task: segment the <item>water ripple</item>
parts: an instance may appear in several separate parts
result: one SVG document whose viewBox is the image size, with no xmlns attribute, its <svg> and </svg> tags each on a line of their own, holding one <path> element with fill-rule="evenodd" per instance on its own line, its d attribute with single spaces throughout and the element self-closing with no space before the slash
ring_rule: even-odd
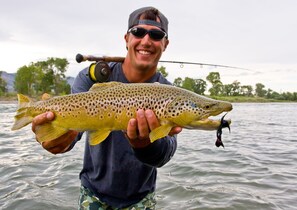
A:
<svg viewBox="0 0 297 210">
<path fill-rule="evenodd" d="M 227 130 L 223 130 L 223 141 L 226 148 L 216 148 L 214 144 L 216 139 L 215 132 L 188 130 L 184 130 L 178 137 L 178 149 L 172 160 L 166 165 L 158 170 L 157 191 L 157 209 L 187 209 L 191 210 L 204 209 L 294 209 L 297 205 L 297 120 L 297 105 L 288 103 L 260 104 L 234 104 L 234 110 L 226 116 L 232 119 L 231 134 Z M 80 183 L 78 177 L 82 163 L 84 144 L 82 140 L 71 152 L 61 155 L 52 155 L 43 150 L 35 140 L 30 127 L 14 132 L 10 131 L 13 121 L 13 116 L 16 109 L 16 104 L 0 104 L 0 121 L 1 125 L 0 136 L 0 205 L 2 210 L 19 209 L 76 209 Z"/>
</svg>

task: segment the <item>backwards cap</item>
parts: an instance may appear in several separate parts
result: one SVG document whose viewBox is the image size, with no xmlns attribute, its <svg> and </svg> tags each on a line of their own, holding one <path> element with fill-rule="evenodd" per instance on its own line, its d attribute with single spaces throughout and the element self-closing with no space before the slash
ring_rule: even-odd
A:
<svg viewBox="0 0 297 210">
<path fill-rule="evenodd" d="M 144 7 L 139 9 L 138 9 L 131 13 L 129 17 L 128 26 L 128 30 L 133 27 L 140 24 L 143 24 L 156 26 L 160 28 L 165 32 L 168 34 L 168 19 L 159 11 L 155 8 L 153 7 Z M 157 17 L 158 16 L 160 20 L 160 22 L 159 22 L 152 20 L 141 20 L 139 19 L 142 14 L 146 11 L 151 9 L 156 10 L 158 11 Z"/>
</svg>

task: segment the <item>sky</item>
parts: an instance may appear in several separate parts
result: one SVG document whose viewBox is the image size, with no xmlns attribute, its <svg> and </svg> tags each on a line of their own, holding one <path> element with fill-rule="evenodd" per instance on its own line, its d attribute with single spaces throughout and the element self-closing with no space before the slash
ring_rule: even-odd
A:
<svg viewBox="0 0 297 210">
<path fill-rule="evenodd" d="M 244 68 L 249 70 L 192 65 L 169 64 L 161 63 L 169 74 L 168 78 L 172 83 L 177 76 L 183 78 L 188 77 L 205 80 L 209 72 L 219 72 L 224 85 L 237 81 L 242 85 L 250 85 L 254 87 L 256 83 L 262 83 L 266 89 L 271 89 L 278 92 L 297 92 L 297 1 L 293 0 L 165 0 L 148 0 L 144 1 L 128 0 L 124 1 L 114 0 L 103 1 L 97 0 L 25 0 L 0 0 L 0 70 L 13 73 L 23 66 L 52 57 L 67 58 L 69 65 L 66 75 L 75 77 L 80 70 L 90 65 L 90 61 L 78 64 L 75 60 L 76 53 L 100 56 L 125 56 L 127 52 L 125 46 L 124 35 L 127 31 L 129 14 L 136 9 L 146 6 L 153 6 L 159 9 L 169 20 L 169 45 L 160 60 L 182 61 L 217 64 Z"/>
</svg>

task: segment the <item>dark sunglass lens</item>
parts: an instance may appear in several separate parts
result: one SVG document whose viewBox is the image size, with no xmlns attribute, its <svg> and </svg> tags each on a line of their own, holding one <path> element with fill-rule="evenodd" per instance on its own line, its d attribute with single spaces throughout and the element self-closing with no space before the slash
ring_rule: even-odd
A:
<svg viewBox="0 0 297 210">
<path fill-rule="evenodd" d="M 166 34 L 162 31 L 158 30 L 150 30 L 149 33 L 150 37 L 155 40 L 159 40 L 163 39 Z"/>
<path fill-rule="evenodd" d="M 131 33 L 135 36 L 140 38 L 144 37 L 147 32 L 147 30 L 143 28 L 132 28 Z"/>
</svg>

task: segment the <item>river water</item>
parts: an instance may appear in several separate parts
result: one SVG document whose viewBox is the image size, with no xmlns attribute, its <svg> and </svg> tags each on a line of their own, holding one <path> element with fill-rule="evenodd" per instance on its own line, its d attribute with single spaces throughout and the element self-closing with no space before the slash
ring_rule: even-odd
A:
<svg viewBox="0 0 297 210">
<path fill-rule="evenodd" d="M 156 194 L 158 203 L 157 209 L 172 210 L 181 209 L 268 209 L 297 209 L 297 103 L 246 103 L 238 104 L 234 103 L 234 109 L 225 118 L 232 118 L 231 133 L 224 129 L 223 134 L 223 140 L 225 147 L 216 148 L 214 144 L 216 139 L 214 131 L 207 131 L 184 130 L 178 137 L 178 149 L 172 160 L 166 165 L 158 170 L 158 177 Z M 0 104 L 0 209 L 7 210 L 17 209 L 36 210 L 50 209 L 65 210 L 76 209 L 80 183 L 78 176 L 81 168 L 84 149 L 84 141 L 79 142 L 73 150 L 63 155 L 53 155 L 43 150 L 35 140 L 29 126 L 18 131 L 10 132 L 16 108 L 16 104 Z"/>
</svg>

